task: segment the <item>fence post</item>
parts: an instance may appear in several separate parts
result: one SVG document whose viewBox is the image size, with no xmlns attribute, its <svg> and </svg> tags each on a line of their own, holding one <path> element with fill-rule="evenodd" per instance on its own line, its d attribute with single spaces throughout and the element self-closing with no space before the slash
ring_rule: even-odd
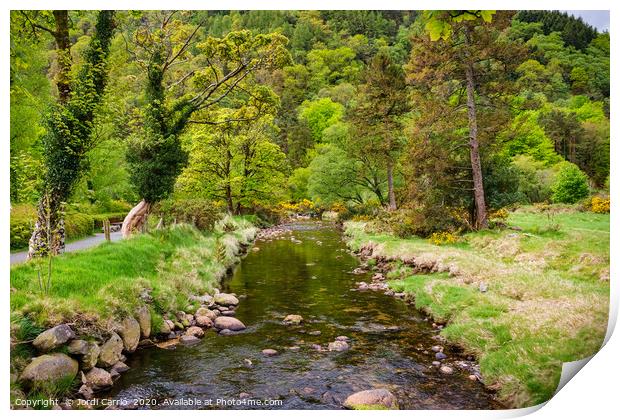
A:
<svg viewBox="0 0 620 420">
<path fill-rule="evenodd" d="M 109 219 L 105 219 L 103 222 L 103 224 L 105 239 L 107 241 L 111 241 L 110 234 L 110 223 Z"/>
</svg>

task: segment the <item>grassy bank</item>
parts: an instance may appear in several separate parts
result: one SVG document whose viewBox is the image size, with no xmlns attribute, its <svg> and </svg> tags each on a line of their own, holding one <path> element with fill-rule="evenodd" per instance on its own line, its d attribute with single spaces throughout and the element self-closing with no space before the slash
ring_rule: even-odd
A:
<svg viewBox="0 0 620 420">
<path fill-rule="evenodd" d="M 38 266 L 35 261 L 13 267 L 11 271 L 11 313 L 14 318 L 26 318 L 34 325 L 44 327 L 55 325 L 62 322 L 72 322 L 85 327 L 104 328 L 108 319 L 131 314 L 140 305 L 141 295 L 148 294 L 151 298 L 156 318 L 166 311 L 185 310 L 193 303 L 189 296 L 212 291 L 216 287 L 227 268 L 236 262 L 239 249 L 253 239 L 256 229 L 243 219 L 228 219 L 228 223 L 222 224 L 211 233 L 203 233 L 188 225 L 179 225 L 114 243 L 105 243 L 91 249 L 65 254 L 53 259 L 51 289 L 47 294 L 41 292 L 37 279 Z"/>
<path fill-rule="evenodd" d="M 500 230 L 469 233 L 456 243 L 437 246 L 422 238 L 403 239 L 373 230 L 372 223 L 346 222 L 345 227 L 351 249 L 359 250 L 365 246 L 373 248 L 373 257 L 383 256 L 401 261 L 414 261 L 416 266 L 426 267 L 427 273 L 416 273 L 407 265 L 397 261 L 388 276 L 392 288 L 414 295 L 416 306 L 426 311 L 439 321 L 448 323 L 440 335 L 478 357 L 484 381 L 488 386 L 498 389 L 500 398 L 513 407 L 529 406 L 548 400 L 556 389 L 560 376 L 562 363 L 587 357 L 599 349 L 606 332 L 609 300 L 609 215 L 578 212 L 570 208 L 558 209 L 544 213 L 531 206 L 508 214 L 507 224 L 522 230 Z"/>
</svg>

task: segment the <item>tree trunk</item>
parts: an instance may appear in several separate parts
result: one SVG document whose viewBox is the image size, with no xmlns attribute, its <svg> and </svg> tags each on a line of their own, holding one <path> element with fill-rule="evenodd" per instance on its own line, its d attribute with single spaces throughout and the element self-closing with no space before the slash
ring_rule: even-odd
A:
<svg viewBox="0 0 620 420">
<path fill-rule="evenodd" d="M 148 215 L 151 209 L 151 203 L 146 202 L 143 198 L 143 200 L 134 207 L 133 207 L 125 218 L 122 226 L 121 231 L 123 238 L 128 238 L 132 233 L 136 231 L 140 232 L 145 224 Z"/>
<path fill-rule="evenodd" d="M 488 227 L 488 223 L 483 184 L 483 180 L 481 166 L 477 133 L 477 123 L 475 99 L 475 84 L 474 77 L 473 66 L 470 61 L 466 66 L 467 102 L 469 126 L 469 134 L 470 156 L 472 171 L 474 191 L 474 197 L 476 212 L 475 227 L 478 229 Z"/>
<path fill-rule="evenodd" d="M 27 259 L 35 257 L 43 257 L 51 253 L 51 255 L 57 255 L 63 251 L 65 247 L 65 231 L 64 218 L 62 212 L 62 200 L 58 195 L 50 193 L 45 193 L 40 199 L 37 208 L 37 219 L 29 243 L 29 249 Z"/>
<path fill-rule="evenodd" d="M 226 195 L 227 209 L 230 214 L 234 214 L 234 205 L 232 197 L 232 191 L 231 186 L 229 181 L 226 185 L 225 190 Z"/>
<path fill-rule="evenodd" d="M 387 165 L 387 172 L 388 194 L 389 202 L 388 206 L 388 210 L 392 211 L 396 210 L 396 203 L 394 190 L 393 183 L 393 162 L 388 158 Z"/>
<path fill-rule="evenodd" d="M 62 103 L 66 103 L 70 95 L 70 78 L 72 57 L 70 52 L 71 44 L 69 34 L 69 24 L 68 11 L 64 10 L 57 10 L 53 12 L 55 23 L 55 28 L 54 37 L 56 45 L 57 61 L 59 69 L 55 82 L 58 90 L 59 100 Z"/>
<path fill-rule="evenodd" d="M 29 243 L 28 260 L 35 256 L 42 257 L 47 256 L 50 251 L 52 255 L 57 255 L 65 249 L 65 237 L 64 218 L 60 212 L 63 198 L 52 192 L 45 192 L 40 199 L 37 208 L 37 219 Z M 58 101 L 63 104 L 67 102 L 70 94 L 70 84 L 71 60 L 68 11 L 64 10 L 53 11 L 55 23 L 53 35 L 56 45 L 57 63 L 59 70 L 55 77 L 55 83 L 57 87 L 59 96 Z"/>
</svg>

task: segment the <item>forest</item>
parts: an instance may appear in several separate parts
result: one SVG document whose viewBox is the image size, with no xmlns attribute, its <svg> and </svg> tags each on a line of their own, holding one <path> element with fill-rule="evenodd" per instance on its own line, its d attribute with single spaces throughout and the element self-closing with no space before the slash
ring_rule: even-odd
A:
<svg viewBox="0 0 620 420">
<path fill-rule="evenodd" d="M 393 293 L 416 297 L 415 307 L 427 311 L 443 329 L 441 335 L 481 360 L 482 373 L 507 408 L 545 402 L 554 392 L 560 360 L 590 354 L 600 343 L 609 290 L 610 78 L 610 36 L 575 17 L 559 11 L 260 11 L 39 11 L 11 11 L 10 42 L 10 250 L 31 261 L 11 269 L 12 342 L 27 342 L 48 327 L 95 312 L 100 319 L 131 314 L 139 303 L 121 297 L 150 281 L 153 295 L 153 323 L 167 320 L 195 294 L 213 289 L 259 228 L 270 229 L 295 216 L 336 220 L 369 271 L 386 259 L 385 279 Z M 543 310 L 547 298 L 573 314 L 598 309 L 536 342 L 528 333 L 525 301 Z M 551 278 L 542 289 L 531 272 L 512 272 L 515 282 L 504 281 L 494 289 L 482 274 L 484 263 L 471 267 L 471 253 L 486 252 L 499 264 L 522 264 Z M 58 257 L 70 243 L 94 235 L 112 223 L 127 240 L 115 245 Z M 406 252 L 417 256 L 429 252 L 445 263 L 408 270 Z M 33 353 L 16 350 L 12 369 L 22 370 Z M 546 349 L 517 356 L 502 346 L 517 345 Z M 455 271 L 448 262 L 460 263 L 460 284 L 449 283 Z M 501 277 L 509 271 L 489 265 L 488 272 Z M 74 296 L 86 282 L 93 295 Z M 142 260 L 140 267 L 129 267 L 131 255 Z M 426 279 L 445 288 L 429 291 Z M 566 339 L 562 334 L 572 328 L 580 334 Z M 497 326 L 493 320 L 519 313 Z M 96 289 L 112 296 L 101 302 Z M 471 289 L 486 297 L 473 301 Z M 85 266 L 100 273 L 92 278 Z M 210 278 L 202 284 L 191 276 Z M 508 241 L 518 235 L 519 246 Z M 164 274 L 175 280 L 167 285 Z"/>
</svg>

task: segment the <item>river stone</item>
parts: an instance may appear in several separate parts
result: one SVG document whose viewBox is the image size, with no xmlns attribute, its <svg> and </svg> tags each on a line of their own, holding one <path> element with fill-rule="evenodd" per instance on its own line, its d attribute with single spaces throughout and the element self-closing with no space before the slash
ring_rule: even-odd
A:
<svg viewBox="0 0 620 420">
<path fill-rule="evenodd" d="M 196 325 L 205 328 L 209 328 L 213 326 L 213 322 L 212 319 L 206 316 L 197 316 L 196 319 Z"/>
<path fill-rule="evenodd" d="M 79 388 L 78 393 L 78 394 L 88 400 L 92 398 L 93 394 L 93 390 L 88 386 L 84 384 Z"/>
<path fill-rule="evenodd" d="M 192 335 L 188 335 L 186 334 L 182 336 L 181 336 L 179 340 L 180 343 L 187 345 L 195 344 L 199 342 L 200 340 L 196 337 Z"/>
<path fill-rule="evenodd" d="M 56 348 L 70 340 L 75 338 L 75 334 L 69 326 L 65 324 L 61 324 L 43 332 L 36 337 L 32 344 L 41 352 L 48 352 L 53 349 Z"/>
<path fill-rule="evenodd" d="M 96 366 L 107 368 L 112 366 L 120 360 L 121 353 L 124 347 L 123 341 L 116 333 L 112 333 L 110 339 L 104 343 L 101 347 L 98 361 Z"/>
<path fill-rule="evenodd" d="M 432 351 L 438 353 L 438 352 L 442 352 L 443 351 L 443 347 L 438 345 L 436 345 L 431 348 Z"/>
<path fill-rule="evenodd" d="M 278 354 L 278 352 L 274 349 L 263 349 L 262 352 L 263 355 L 268 356 L 274 356 Z"/>
<path fill-rule="evenodd" d="M 128 317 L 122 321 L 122 327 L 119 332 L 122 338 L 123 343 L 125 351 L 130 352 L 134 352 L 136 349 L 141 336 L 141 330 L 140 325 L 137 320 L 131 317 Z"/>
<path fill-rule="evenodd" d="M 391 392 L 386 389 L 374 389 L 357 392 L 347 397 L 343 404 L 343 406 L 350 409 L 363 408 L 372 408 L 372 406 L 390 409 L 398 409 L 398 403 L 396 397 Z"/>
<path fill-rule="evenodd" d="M 89 370 L 96 366 L 101 350 L 97 343 L 91 342 L 87 344 L 87 349 L 85 353 L 81 358 L 81 366 L 82 370 L 88 371 Z"/>
<path fill-rule="evenodd" d="M 219 334 L 225 336 L 229 335 L 233 335 L 234 333 L 234 332 L 228 329 L 223 329 L 219 331 Z"/>
<path fill-rule="evenodd" d="M 214 302 L 219 305 L 224 306 L 237 305 L 239 304 L 239 300 L 234 295 L 225 293 L 219 293 L 214 296 Z"/>
<path fill-rule="evenodd" d="M 339 336 L 335 338 L 335 341 L 341 341 L 346 342 L 350 341 L 350 338 L 346 336 Z"/>
<path fill-rule="evenodd" d="M 68 353 L 74 355 L 85 355 L 88 349 L 88 342 L 84 340 L 71 340 L 68 345 Z"/>
<path fill-rule="evenodd" d="M 201 317 L 207 317 L 211 319 L 211 320 L 215 320 L 216 317 L 217 319 L 217 314 L 213 311 L 207 308 L 203 307 L 202 307 L 197 310 L 195 314 L 196 318 Z"/>
<path fill-rule="evenodd" d="M 339 352 L 348 350 L 350 346 L 349 345 L 346 341 L 333 341 L 335 342 L 330 342 L 328 345 L 328 350 L 331 351 L 337 351 Z"/>
<path fill-rule="evenodd" d="M 185 334 L 188 335 L 194 336 L 199 338 L 204 336 L 204 332 L 203 329 L 197 326 L 193 326 L 188 328 Z"/>
<path fill-rule="evenodd" d="M 186 327 L 180 322 L 178 321 L 175 321 L 174 324 L 175 329 L 182 330 Z"/>
<path fill-rule="evenodd" d="M 141 306 L 136 313 L 136 317 L 140 327 L 141 338 L 148 338 L 151 334 L 151 315 L 149 309 L 145 306 Z"/>
<path fill-rule="evenodd" d="M 439 369 L 442 374 L 444 374 L 448 375 L 453 373 L 454 371 L 454 369 L 448 366 L 444 366 L 446 365 L 440 367 L 442 368 Z"/>
<path fill-rule="evenodd" d="M 302 323 L 303 323 L 303 318 L 301 315 L 293 314 L 289 314 L 284 318 L 283 323 L 289 325 L 298 325 Z"/>
<path fill-rule="evenodd" d="M 78 372 L 78 362 L 67 355 L 62 353 L 53 353 L 40 356 L 33 359 L 26 367 L 20 376 L 20 380 L 25 382 L 30 385 L 37 385 L 49 382 L 55 382 L 67 378 L 74 378 Z"/>
<path fill-rule="evenodd" d="M 111 374 L 105 370 L 100 368 L 94 367 L 85 374 L 85 384 L 93 390 L 96 391 L 110 387 L 113 383 Z"/>
<path fill-rule="evenodd" d="M 123 362 L 119 361 L 112 366 L 111 370 L 120 373 L 122 373 L 129 370 L 130 368 Z"/>
<path fill-rule="evenodd" d="M 435 354 L 435 358 L 438 360 L 442 360 L 447 358 L 447 357 L 444 353 L 440 351 Z"/>
<path fill-rule="evenodd" d="M 221 311 L 221 315 L 226 316 L 232 316 L 236 315 L 236 311 L 232 310 Z"/>
<path fill-rule="evenodd" d="M 214 324 L 216 329 L 228 329 L 232 331 L 237 331 L 242 330 L 246 328 L 244 324 L 239 320 L 233 317 L 221 316 L 216 318 Z"/>
</svg>

